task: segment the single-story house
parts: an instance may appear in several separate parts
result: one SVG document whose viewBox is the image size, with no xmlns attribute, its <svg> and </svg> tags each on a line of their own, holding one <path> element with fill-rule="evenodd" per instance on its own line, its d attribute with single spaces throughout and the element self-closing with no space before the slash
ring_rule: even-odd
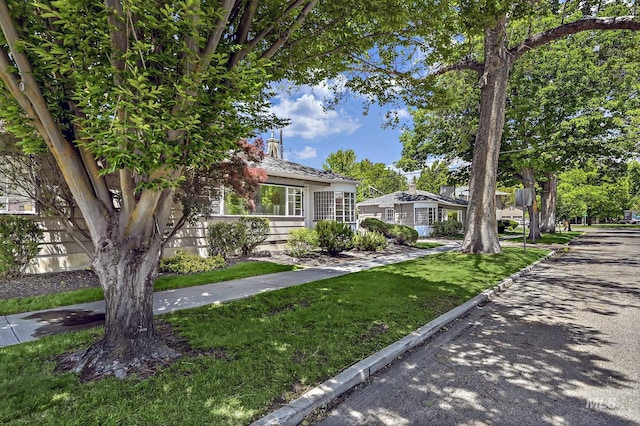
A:
<svg viewBox="0 0 640 426">
<path fill-rule="evenodd" d="M 406 225 L 415 228 L 421 237 L 430 236 L 434 222 L 447 220 L 450 211 L 455 213 L 457 220 L 464 223 L 467 205 L 467 201 L 415 189 L 415 185 L 411 185 L 409 191 L 399 191 L 363 201 L 357 204 L 359 221 L 372 217 L 388 223 Z"/>
<path fill-rule="evenodd" d="M 515 215 L 514 217 L 510 212 L 514 210 L 513 207 L 509 207 L 509 208 L 505 205 L 506 197 L 510 195 L 510 193 L 502 191 L 496 190 L 495 192 L 496 216 L 497 220 L 506 219 L 514 220 L 518 220 L 522 219 L 522 211 L 520 208 L 520 214 L 519 219 Z M 459 187 L 445 187 L 448 188 L 453 188 L 453 193 L 457 199 L 460 199 L 468 201 L 469 197 L 469 186 L 461 186 Z M 507 209 L 510 211 L 506 213 L 505 212 Z"/>
<path fill-rule="evenodd" d="M 220 200 L 212 200 L 213 214 L 209 217 L 203 217 L 195 224 L 186 224 L 166 243 L 163 255 L 170 256 L 178 250 L 182 250 L 207 255 L 206 233 L 208 224 L 213 221 L 234 221 L 244 215 L 255 215 L 268 218 L 270 222 L 270 234 L 262 248 L 283 249 L 290 230 L 303 227 L 314 228 L 318 220 L 329 219 L 350 224 L 355 230 L 356 224 L 356 189 L 358 182 L 332 172 L 313 168 L 282 159 L 282 142 L 272 137 L 268 141 L 268 153 L 262 162 L 256 166 L 266 170 L 268 178 L 260 187 L 255 198 L 256 209 L 252 213 L 247 210 L 244 201 L 231 192 L 223 190 Z M 14 196 L 6 197 L 7 191 L 2 191 L 3 197 L 0 201 L 0 214 L 22 213 L 35 215 L 44 230 L 44 240 L 38 256 L 27 272 L 53 272 L 88 268 L 91 260 L 78 242 L 73 240 L 57 218 L 40 218 L 32 207 L 36 203 Z M 84 237 L 80 237 L 80 243 L 90 248 L 93 244 Z M 17 208 L 19 200 L 24 207 Z"/>
<path fill-rule="evenodd" d="M 267 155 L 257 166 L 265 170 L 269 178 L 261 185 L 254 199 L 256 208 L 251 212 L 244 207 L 245 202 L 232 193 L 223 191 L 221 199 L 214 202 L 213 215 L 209 220 L 234 220 L 243 215 L 261 216 L 270 219 L 271 231 L 266 243 L 276 244 L 285 243 L 290 230 L 302 227 L 313 229 L 319 220 L 333 220 L 350 224 L 355 230 L 356 224 L 356 188 L 359 182 L 326 170 L 317 169 L 281 159 L 281 141 L 273 138 L 267 140 Z"/>
</svg>

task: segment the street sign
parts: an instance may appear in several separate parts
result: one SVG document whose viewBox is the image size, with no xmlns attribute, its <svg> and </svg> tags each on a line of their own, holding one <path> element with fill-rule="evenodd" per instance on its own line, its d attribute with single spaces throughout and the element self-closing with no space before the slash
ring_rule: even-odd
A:
<svg viewBox="0 0 640 426">
<path fill-rule="evenodd" d="M 532 206 L 533 202 L 533 190 L 530 188 L 526 188 L 522 189 L 516 189 L 516 206 Z"/>
</svg>

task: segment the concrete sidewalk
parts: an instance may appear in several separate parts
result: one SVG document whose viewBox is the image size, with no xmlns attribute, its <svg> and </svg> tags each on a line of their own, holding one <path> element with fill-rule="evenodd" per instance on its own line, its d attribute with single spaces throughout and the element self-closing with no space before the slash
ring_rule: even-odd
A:
<svg viewBox="0 0 640 426">
<path fill-rule="evenodd" d="M 339 265 L 311 268 L 259 276 L 218 283 L 164 291 L 154 293 L 154 314 L 161 314 L 178 310 L 242 299 L 257 294 L 335 277 L 376 267 L 419 258 L 428 255 L 452 250 L 458 247 L 460 243 L 451 243 L 434 249 L 410 249 L 400 253 L 369 260 L 352 261 Z M 31 341 L 43 336 L 77 330 L 102 324 L 104 320 L 104 300 L 39 311 L 0 316 L 0 347 Z"/>
</svg>

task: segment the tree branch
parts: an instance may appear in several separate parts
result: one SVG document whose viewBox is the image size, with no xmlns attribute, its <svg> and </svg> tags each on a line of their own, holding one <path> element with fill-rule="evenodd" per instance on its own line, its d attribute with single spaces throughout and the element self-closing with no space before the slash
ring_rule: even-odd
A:
<svg viewBox="0 0 640 426">
<path fill-rule="evenodd" d="M 272 46 L 267 49 L 261 56 L 262 59 L 270 59 L 281 47 L 290 37 L 293 32 L 298 26 L 302 25 L 307 16 L 316 5 L 319 0 L 313 0 L 307 3 L 303 9 L 297 17 L 294 24 L 288 27 L 282 35 L 274 42 Z"/>
<path fill-rule="evenodd" d="M 223 15 L 216 20 L 214 31 L 209 35 L 205 49 L 202 53 L 202 61 L 198 71 L 204 71 L 209 67 L 213 54 L 216 50 L 222 36 L 226 28 L 226 26 L 234 4 L 234 0 L 224 0 L 221 7 L 223 10 Z"/>
<path fill-rule="evenodd" d="M 561 25 L 553 29 L 536 34 L 520 43 L 520 44 L 509 50 L 512 63 L 528 51 L 569 35 L 588 30 L 629 30 L 636 31 L 640 30 L 640 22 L 637 16 L 622 16 L 620 17 L 587 18 Z"/>
<path fill-rule="evenodd" d="M 249 0 L 244 8 L 244 12 L 242 13 L 236 34 L 236 43 L 240 45 L 245 44 L 247 41 L 250 28 L 255 16 L 257 10 L 258 2 L 255 0 Z"/>
<path fill-rule="evenodd" d="M 272 23 L 261 31 L 241 50 L 233 54 L 229 62 L 229 68 L 232 68 L 240 62 L 251 51 L 269 35 L 273 30 L 281 25 L 284 19 L 288 17 L 295 9 L 303 5 L 308 0 L 294 0 L 284 11 L 280 20 Z M 270 58 L 290 36 L 294 24 L 286 30 L 284 35 L 278 38 L 278 40 L 268 49 L 263 53 L 262 58 Z M 313 8 L 317 4 L 317 0 L 311 0 L 305 6 L 303 10 L 296 19 L 296 25 L 301 24 L 306 16 Z M 274 50 L 269 56 L 265 56 L 270 50 Z M 278 43 L 282 38 L 282 42 L 278 44 Z"/>
<path fill-rule="evenodd" d="M 73 144 L 66 140 L 52 114 L 35 78 L 32 66 L 27 57 L 18 46 L 20 38 L 8 8 L 6 0 L 0 0 L 0 26 L 21 78 L 20 90 L 31 105 L 24 109 L 27 114 L 31 109 L 37 118 L 36 123 L 40 123 L 37 128 L 56 160 L 77 201 L 83 212 L 87 213 L 92 210 L 100 209 L 91 181 L 80 157 Z M 106 223 L 107 211 L 102 211 L 97 214 L 85 214 L 88 226 L 94 236 L 101 235 Z M 2 74 L 7 74 L 5 69 Z"/>
<path fill-rule="evenodd" d="M 122 58 L 123 54 L 127 52 L 129 43 L 126 29 L 126 25 L 123 8 L 122 4 L 120 0 L 105 0 L 105 7 L 107 8 L 108 18 L 108 23 L 110 27 L 110 34 L 113 51 L 110 57 L 111 64 L 118 70 L 124 70 L 126 65 L 125 60 Z"/>
<path fill-rule="evenodd" d="M 483 74 L 484 70 L 484 64 L 476 61 L 469 58 L 466 58 L 457 63 L 443 67 L 430 74 L 430 76 L 439 76 L 451 71 L 457 71 L 468 70 L 475 71 L 479 76 Z"/>
</svg>

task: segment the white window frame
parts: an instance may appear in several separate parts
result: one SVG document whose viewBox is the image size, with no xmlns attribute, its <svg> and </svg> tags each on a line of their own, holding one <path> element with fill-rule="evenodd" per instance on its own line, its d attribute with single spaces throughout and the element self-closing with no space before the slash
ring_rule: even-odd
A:
<svg viewBox="0 0 640 426">
<path fill-rule="evenodd" d="M 384 214 L 384 221 L 387 223 L 395 223 L 395 209 L 393 208 L 386 208 Z"/>
<path fill-rule="evenodd" d="M 356 223 L 355 210 L 355 192 L 341 191 L 316 191 L 314 194 L 314 221 L 325 220 L 334 220 L 338 222 L 351 223 Z"/>
<path fill-rule="evenodd" d="M 437 219 L 438 207 L 414 207 L 414 224 L 417 226 L 431 226 Z"/>
<path fill-rule="evenodd" d="M 262 216 L 295 217 L 304 217 L 304 189 L 301 187 L 273 184 L 260 184 L 260 187 L 267 186 L 285 187 L 285 194 L 284 213 L 277 215 L 257 213 L 250 212 L 246 215 L 240 214 L 225 214 L 225 204 L 226 196 L 232 189 L 226 187 L 221 190 L 219 200 L 212 200 L 212 208 L 218 211 L 217 215 L 226 216 Z"/>
</svg>

